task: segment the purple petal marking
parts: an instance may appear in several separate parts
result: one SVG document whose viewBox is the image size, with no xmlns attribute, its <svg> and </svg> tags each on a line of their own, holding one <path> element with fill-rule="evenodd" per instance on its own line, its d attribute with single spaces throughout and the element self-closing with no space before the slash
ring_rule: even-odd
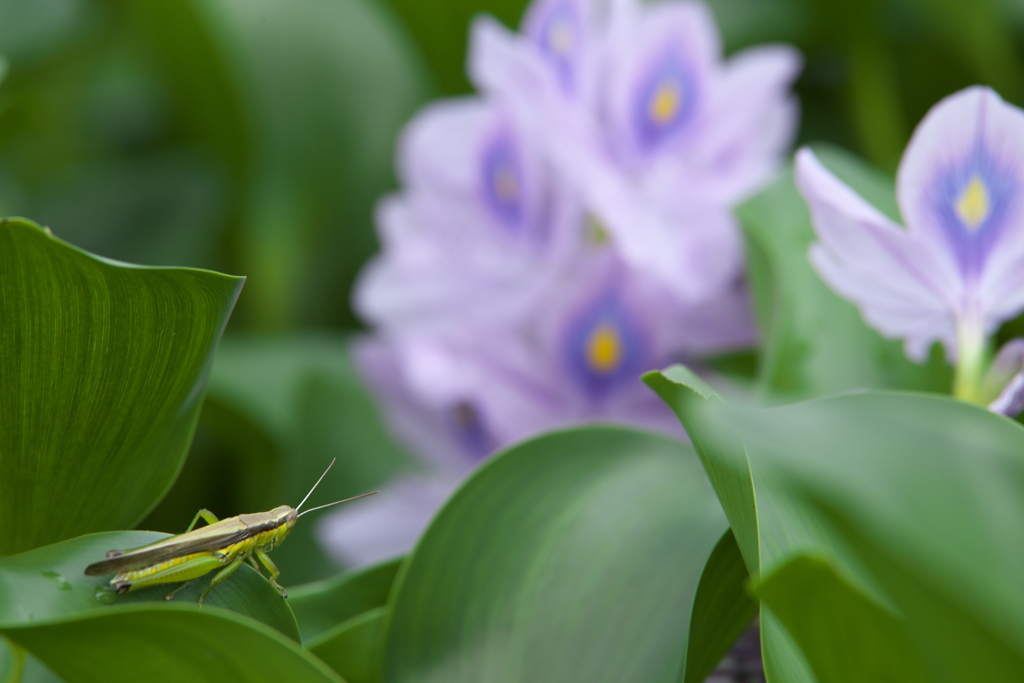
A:
<svg viewBox="0 0 1024 683">
<path fill-rule="evenodd" d="M 481 191 L 487 207 L 501 224 L 511 231 L 518 232 L 525 218 L 524 175 L 522 162 L 515 141 L 507 130 L 499 130 L 483 148 L 481 156 Z"/>
<path fill-rule="evenodd" d="M 654 149 L 685 127 L 695 109 L 699 94 L 696 83 L 682 57 L 672 45 L 668 45 L 653 62 L 651 66 L 641 78 L 635 92 L 633 108 L 633 118 L 634 134 L 639 148 L 645 152 Z"/>
<path fill-rule="evenodd" d="M 635 382 L 641 373 L 649 369 L 646 364 L 649 353 L 647 336 L 614 292 L 606 290 L 568 323 L 563 340 L 563 353 L 570 376 L 591 401 L 600 402 L 625 383 Z"/>
<path fill-rule="evenodd" d="M 973 280 L 982 272 L 990 250 L 1005 228 L 1006 218 L 1012 211 L 1020 181 L 1013 173 L 996 162 L 980 140 L 968 158 L 937 173 L 929 197 L 932 211 L 948 240 L 965 279 Z"/>
<path fill-rule="evenodd" d="M 559 2 L 539 3 L 527 18 L 525 31 L 532 41 L 536 44 L 544 58 L 556 73 L 559 82 L 565 91 L 570 92 L 574 90 L 576 79 L 576 68 L 584 37 L 583 19 L 576 3 L 571 0 Z"/>
<path fill-rule="evenodd" d="M 487 428 L 480 412 L 471 402 L 463 401 L 455 404 L 447 411 L 445 416 L 448 428 L 473 462 L 482 461 L 494 451 L 496 446 L 496 441 Z"/>
</svg>

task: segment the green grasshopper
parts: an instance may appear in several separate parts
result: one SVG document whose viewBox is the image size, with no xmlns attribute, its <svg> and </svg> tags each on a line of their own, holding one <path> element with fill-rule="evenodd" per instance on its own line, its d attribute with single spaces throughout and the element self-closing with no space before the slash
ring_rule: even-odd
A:
<svg viewBox="0 0 1024 683">
<path fill-rule="evenodd" d="M 87 576 L 98 576 L 115 573 L 109 584 L 118 594 L 149 586 L 169 583 L 186 582 L 166 596 L 167 601 L 196 579 L 216 569 L 220 569 L 197 602 L 200 606 L 213 587 L 228 578 L 247 560 L 256 571 L 262 575 L 257 559 L 269 571 L 271 584 L 286 598 L 288 593 L 278 582 L 281 573 L 267 554 L 286 538 L 299 517 L 310 512 L 378 493 L 372 492 L 309 509 L 299 514 L 299 510 L 334 464 L 334 459 L 296 509 L 284 504 L 266 512 L 239 515 L 222 521 L 207 509 L 200 509 L 185 532 L 139 548 L 125 551 L 111 550 L 102 561 L 90 565 L 84 570 Z M 207 526 L 193 530 L 200 517 L 207 522 Z"/>
</svg>

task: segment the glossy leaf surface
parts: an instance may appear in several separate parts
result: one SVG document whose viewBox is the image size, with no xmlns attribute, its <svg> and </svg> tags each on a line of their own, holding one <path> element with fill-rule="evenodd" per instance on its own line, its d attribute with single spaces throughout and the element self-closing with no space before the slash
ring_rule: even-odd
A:
<svg viewBox="0 0 1024 683">
<path fill-rule="evenodd" d="M 350 619 L 324 633 L 309 645 L 310 651 L 346 678 L 349 683 L 378 683 L 381 679 L 382 650 L 387 611 L 386 607 L 378 607 Z"/>
<path fill-rule="evenodd" d="M 689 634 L 705 627 L 690 620 L 699 591 L 721 592 L 702 580 L 705 566 L 726 530 L 724 516 L 691 448 L 665 437 L 611 427 L 591 427 L 551 434 L 516 446 L 486 463 L 461 488 L 436 517 L 399 575 L 390 609 L 383 676 L 389 681 L 560 681 L 679 681 L 685 672 Z M 705 646 L 724 654 L 732 642 L 705 642 Z M 702 661 L 718 660 L 704 652 Z"/>
<path fill-rule="evenodd" d="M 1024 666 L 1024 624 L 1018 586 L 1024 555 L 1011 539 L 1024 509 L 1024 431 L 1018 424 L 977 407 L 941 396 L 887 393 L 853 394 L 768 410 L 743 409 L 723 403 L 681 367 L 647 379 L 678 412 L 692 437 L 727 512 L 751 574 L 763 577 L 757 589 L 773 617 L 763 622 L 766 665 L 778 661 L 774 674 L 784 680 L 806 680 L 785 669 L 794 662 L 812 668 L 820 682 L 874 680 L 883 669 L 901 680 L 941 681 L 1016 680 Z M 790 636 L 808 653 L 805 664 L 799 663 Z M 874 657 L 858 656 L 874 643 Z"/>
<path fill-rule="evenodd" d="M 293 641 L 269 628 L 226 611 L 173 604 L 141 604 L 108 611 L 84 613 L 68 619 L 27 625 L 9 634 L 68 683 L 99 681 L 134 683 L 141 680 L 170 683 L 183 680 L 216 683 L 228 680 L 252 682 L 339 683 L 343 679 Z"/>
<path fill-rule="evenodd" d="M 134 526 L 166 491 L 180 469 L 192 437 L 213 353 L 243 280 L 202 270 L 140 267 L 100 259 L 57 240 L 31 222 L 15 219 L 0 222 L 0 369 L 0 511 L 9 526 L 0 539 L 0 555 L 10 554 L 89 532 Z"/>
<path fill-rule="evenodd" d="M 0 559 L 0 629 L 16 629 L 33 622 L 67 619 L 95 611 L 117 610 L 124 606 L 150 602 L 166 604 L 166 595 L 182 584 L 165 584 L 140 589 L 121 595 L 104 592 L 112 576 L 85 576 L 84 571 L 87 566 L 102 559 L 110 549 L 129 550 L 165 538 L 168 534 L 140 531 L 92 534 Z M 212 588 L 203 605 L 229 610 L 261 622 L 296 641 L 299 635 L 294 615 L 287 603 L 273 587 L 250 568 L 244 565 L 226 581 Z M 195 605 L 212 577 L 211 573 L 174 595 L 174 603 Z"/>
<path fill-rule="evenodd" d="M 289 591 L 289 603 L 294 611 L 304 643 L 309 643 L 328 630 L 364 613 L 386 605 L 391 588 L 402 561 L 395 560 L 357 571 L 341 574 L 333 578 L 299 586 Z"/>
</svg>

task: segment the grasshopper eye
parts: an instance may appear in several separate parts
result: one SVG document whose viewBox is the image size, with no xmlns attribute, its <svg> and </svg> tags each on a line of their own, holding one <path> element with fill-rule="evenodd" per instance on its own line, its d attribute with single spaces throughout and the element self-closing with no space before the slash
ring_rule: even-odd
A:
<svg viewBox="0 0 1024 683">
<path fill-rule="evenodd" d="M 124 554 L 123 551 L 117 550 L 111 550 L 106 553 L 106 558 L 111 558 L 118 557 Z"/>
</svg>

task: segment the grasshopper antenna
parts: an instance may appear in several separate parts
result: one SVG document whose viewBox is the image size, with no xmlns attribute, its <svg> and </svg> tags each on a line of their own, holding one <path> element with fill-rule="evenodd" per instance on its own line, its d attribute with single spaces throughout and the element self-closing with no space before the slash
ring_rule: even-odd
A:
<svg viewBox="0 0 1024 683">
<path fill-rule="evenodd" d="M 318 510 L 335 505 L 370 496 L 379 493 L 379 491 L 373 491 L 348 498 L 312 508 L 303 512 L 298 515 L 298 518 L 310 512 Z"/>
<path fill-rule="evenodd" d="M 329 471 L 335 462 L 337 458 L 334 458 L 325 470 L 321 476 L 295 509 L 297 511 L 299 510 L 316 488 Z"/>
</svg>

